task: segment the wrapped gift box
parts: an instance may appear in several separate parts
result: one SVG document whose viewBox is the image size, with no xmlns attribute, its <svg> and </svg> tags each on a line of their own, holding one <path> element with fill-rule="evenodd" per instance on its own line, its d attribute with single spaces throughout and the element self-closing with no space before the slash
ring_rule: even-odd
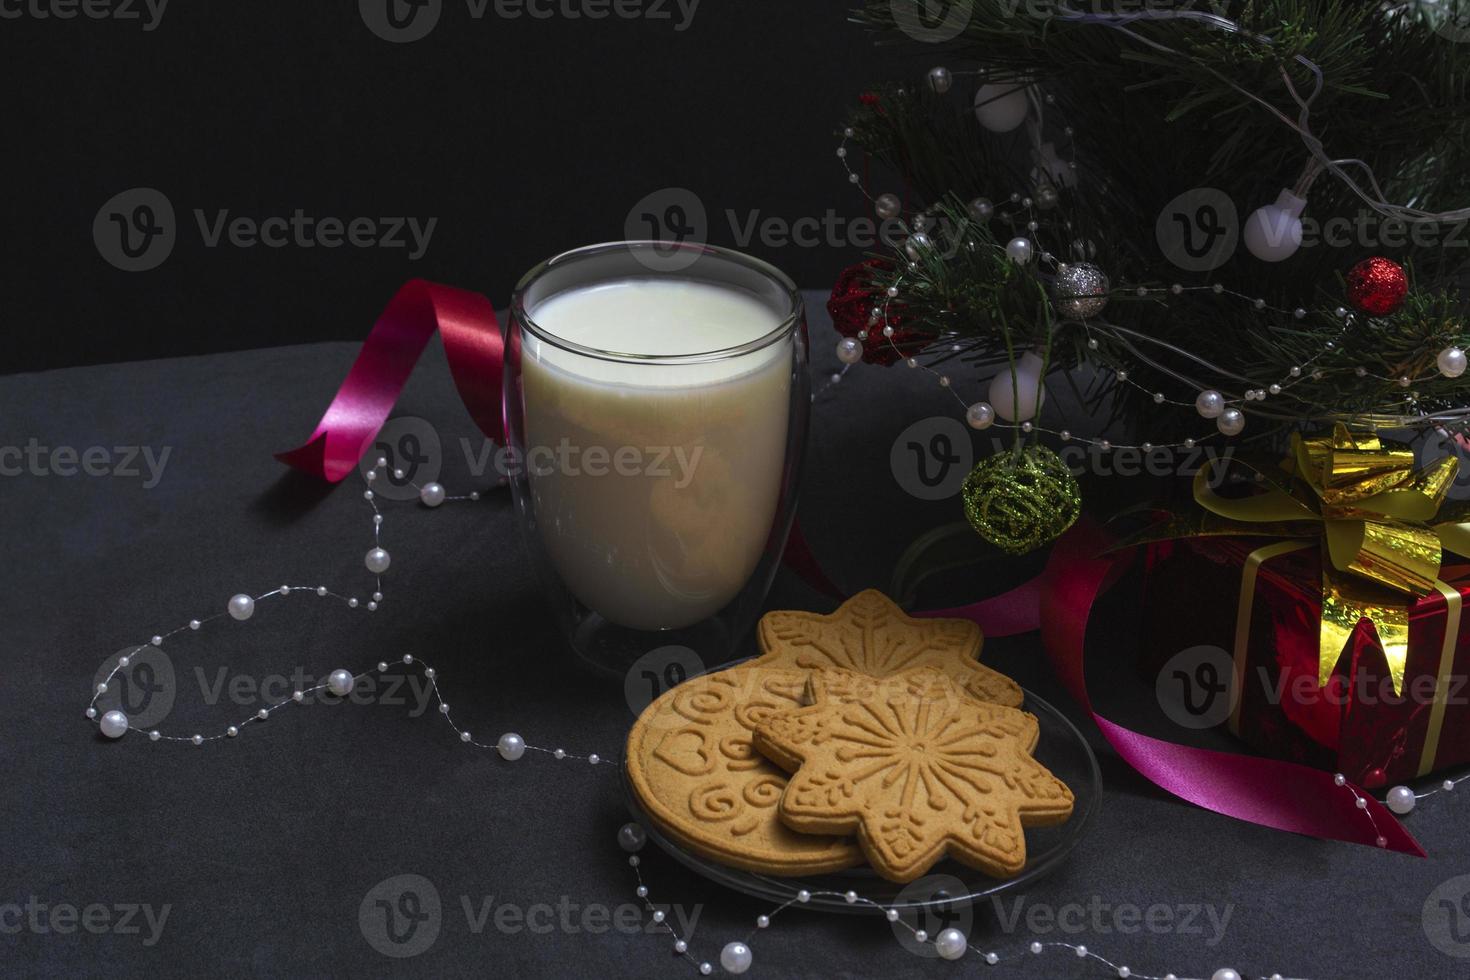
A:
<svg viewBox="0 0 1470 980">
<path fill-rule="evenodd" d="M 1218 646 L 1231 660 L 1234 681 L 1228 725 L 1231 731 L 1266 755 L 1342 773 L 1367 788 L 1403 782 L 1470 761 L 1470 618 L 1461 615 L 1462 599 L 1470 590 L 1470 566 L 1446 564 L 1434 591 L 1421 599 L 1401 601 L 1409 607 L 1409 631 L 1402 684 L 1397 691 L 1376 629 L 1364 619 L 1351 632 L 1325 687 L 1319 683 L 1319 629 L 1324 594 L 1319 543 L 1265 538 L 1215 536 L 1153 543 L 1146 547 L 1144 663 L 1153 678 L 1175 654 L 1195 646 Z"/>
</svg>

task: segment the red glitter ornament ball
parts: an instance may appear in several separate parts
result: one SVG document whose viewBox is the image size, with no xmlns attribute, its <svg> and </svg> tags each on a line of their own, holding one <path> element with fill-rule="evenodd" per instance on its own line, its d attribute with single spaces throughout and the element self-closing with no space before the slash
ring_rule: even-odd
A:
<svg viewBox="0 0 1470 980">
<path fill-rule="evenodd" d="M 1387 316 L 1398 310 L 1403 304 L 1408 288 L 1406 273 L 1402 265 L 1382 257 L 1371 257 L 1355 265 L 1347 277 L 1347 297 L 1352 306 L 1360 312 L 1372 316 Z"/>
<path fill-rule="evenodd" d="M 827 306 L 837 332 L 843 336 L 856 338 L 865 329 L 868 335 L 862 341 L 864 349 L 863 360 L 870 364 L 887 365 L 920 351 L 937 338 L 934 333 L 906 326 L 907 318 L 902 304 L 880 295 L 874 284 L 875 277 L 886 274 L 890 268 L 889 262 L 878 259 L 869 259 L 844 269 L 835 284 Z M 883 335 L 884 320 L 870 321 L 873 309 L 887 309 L 886 325 L 894 329 L 891 337 Z"/>
</svg>

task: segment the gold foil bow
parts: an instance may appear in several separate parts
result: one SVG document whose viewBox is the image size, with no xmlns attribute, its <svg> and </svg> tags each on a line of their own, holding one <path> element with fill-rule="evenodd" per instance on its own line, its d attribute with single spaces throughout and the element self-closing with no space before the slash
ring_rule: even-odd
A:
<svg viewBox="0 0 1470 980">
<path fill-rule="evenodd" d="M 1202 469 L 1194 480 L 1194 497 L 1202 507 L 1236 525 L 1211 528 L 1216 533 L 1303 536 L 1314 524 L 1323 542 L 1322 612 L 1319 643 L 1319 683 L 1325 687 L 1359 620 L 1367 618 L 1374 624 L 1387 660 L 1395 693 L 1402 691 L 1408 648 L 1409 607 L 1417 599 L 1435 590 L 1443 549 L 1470 556 L 1470 524 L 1440 512 L 1458 470 L 1458 458 L 1448 456 L 1423 469 L 1416 469 L 1412 449 L 1384 444 L 1374 434 L 1353 433 L 1339 422 L 1330 437 L 1294 438 L 1293 455 L 1278 467 L 1253 467 L 1264 492 L 1238 498 L 1221 498 L 1210 484 L 1209 468 Z"/>
</svg>

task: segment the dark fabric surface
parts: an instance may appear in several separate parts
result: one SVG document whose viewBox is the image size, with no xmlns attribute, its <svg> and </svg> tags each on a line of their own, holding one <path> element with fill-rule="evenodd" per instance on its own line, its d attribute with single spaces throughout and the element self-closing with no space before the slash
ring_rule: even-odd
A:
<svg viewBox="0 0 1470 980">
<path fill-rule="evenodd" d="M 595 933 L 581 925 L 582 909 L 634 903 L 634 880 L 614 837 L 625 816 L 613 769 L 529 755 L 515 765 L 461 745 L 441 720 L 409 704 L 318 705 L 287 710 L 231 742 L 155 745 L 136 734 L 108 743 L 81 717 L 96 668 L 126 645 L 222 610 L 232 593 L 321 582 L 365 596 L 370 513 L 354 481 L 330 491 L 287 473 L 269 456 L 306 435 L 354 356 L 355 344 L 328 344 L 0 378 L 0 446 L 169 448 L 162 478 L 29 473 L 1 478 L 7 671 L 0 692 L 4 798 L 0 901 L 46 910 L 0 917 L 0 970 L 9 975 L 692 976 L 664 934 Z M 1422 906 L 1438 885 L 1470 871 L 1464 848 L 1470 789 L 1427 801 L 1407 820 L 1432 857 L 1423 860 L 1273 832 L 1210 814 L 1160 793 L 1119 763 L 1051 681 L 1035 637 L 987 641 L 985 658 L 1071 713 L 1100 753 L 1107 793 L 1087 836 L 1062 868 L 1018 895 L 976 909 L 975 942 L 1015 961 L 994 968 L 994 977 L 1107 977 L 1104 966 L 1059 951 L 1029 956 L 1031 940 L 1081 942 L 1138 973 L 1204 976 L 1227 964 L 1252 977 L 1456 977 L 1470 964 L 1433 949 L 1423 929 Z M 507 499 L 497 495 L 431 511 L 386 503 L 385 543 L 394 555 L 382 610 L 369 614 L 303 594 L 263 603 L 247 625 L 222 622 L 164 645 L 176 671 L 177 701 L 161 728 L 214 734 L 259 703 L 209 695 L 221 677 L 317 676 L 412 653 L 436 665 L 457 718 L 484 741 L 513 729 L 537 744 L 617 756 L 632 716 L 618 687 L 585 673 L 565 650 L 530 574 Z M 896 435 L 917 418 L 954 412 L 954 399 L 914 371 L 860 367 L 817 400 L 800 514 L 815 550 L 844 589 L 886 585 L 896 558 L 917 532 L 955 518 L 954 502 L 918 503 L 896 486 L 887 455 Z M 935 976 L 987 971 L 976 958 L 952 965 L 904 952 L 883 920 L 792 911 L 754 939 L 755 976 Z M 413 959 L 394 960 L 374 951 L 359 925 L 359 908 L 376 884 L 401 873 L 427 877 L 442 900 L 437 940 Z M 649 847 L 642 866 L 654 900 L 699 909 L 692 949 L 715 963 L 724 942 L 744 936 L 765 905 L 709 884 Z M 443 480 L 453 494 L 475 487 L 457 440 L 475 437 L 435 346 L 410 384 L 397 413 L 432 420 L 446 447 Z M 1095 636 L 1093 684 L 1122 698 L 1140 684 L 1125 629 Z M 549 933 L 497 929 L 496 908 L 569 907 Z M 976 596 L 1023 581 L 1036 562 L 996 562 L 961 588 Z M 52 929 L 52 913 L 101 903 L 111 911 L 104 934 Z M 784 572 L 769 599 L 770 608 L 830 608 L 827 601 Z M 817 379 L 833 370 L 832 337 L 818 302 L 812 305 Z M 156 938 L 141 913 L 120 930 L 117 907 L 143 904 L 169 914 Z M 1029 916 L 1034 906 L 1060 914 L 1068 929 Z"/>
</svg>

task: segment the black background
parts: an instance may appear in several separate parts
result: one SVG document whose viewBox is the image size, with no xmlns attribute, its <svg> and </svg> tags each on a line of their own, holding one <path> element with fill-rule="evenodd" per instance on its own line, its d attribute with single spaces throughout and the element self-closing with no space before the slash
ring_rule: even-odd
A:
<svg viewBox="0 0 1470 980">
<path fill-rule="evenodd" d="M 735 245 L 725 211 L 783 218 L 864 215 L 865 200 L 844 179 L 833 134 L 864 84 L 877 73 L 901 70 L 893 55 L 875 58 L 868 35 L 849 21 L 845 0 L 701 0 L 684 31 L 675 0 L 657 4 L 671 19 L 552 19 L 471 17 L 465 0 L 444 0 L 439 22 L 422 40 L 391 44 L 369 30 L 355 0 L 207 3 L 172 0 L 152 32 L 139 20 L 0 18 L 7 212 L 1 256 L 8 354 L 0 355 L 0 372 L 363 336 L 398 282 L 417 275 L 482 291 L 502 305 L 519 276 L 544 257 L 581 244 L 623 238 L 630 209 L 646 195 L 672 186 L 691 189 L 707 208 L 709 241 Z M 410 262 L 404 248 L 205 247 L 193 210 L 263 219 L 300 209 L 312 217 L 438 217 L 426 255 Z M 93 218 L 114 195 L 137 186 L 159 189 L 176 210 L 177 239 L 170 257 L 149 272 L 123 272 L 102 259 L 92 235 Z M 746 249 L 776 263 L 804 286 L 823 288 L 862 248 L 767 246 L 756 240 Z"/>
</svg>

